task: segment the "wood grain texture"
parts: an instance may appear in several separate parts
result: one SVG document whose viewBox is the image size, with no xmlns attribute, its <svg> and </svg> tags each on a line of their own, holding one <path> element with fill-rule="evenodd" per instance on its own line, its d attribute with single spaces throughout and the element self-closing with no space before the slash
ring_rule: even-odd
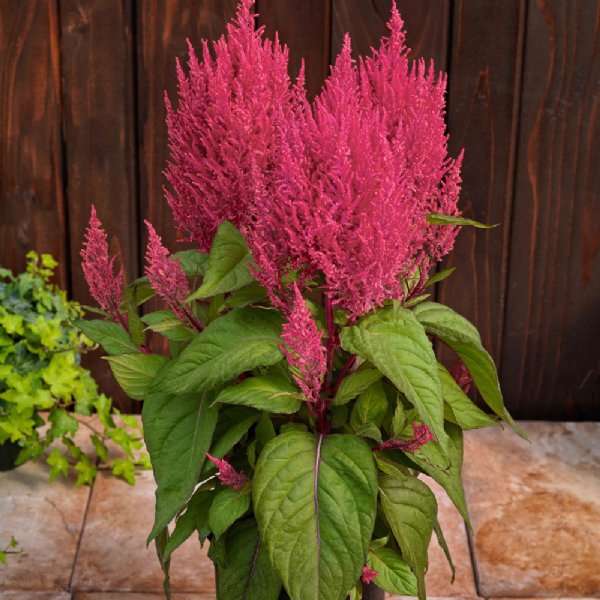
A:
<svg viewBox="0 0 600 600">
<path fill-rule="evenodd" d="M 516 415 L 522 418 L 579 419 L 598 419 L 600 415 L 600 201 L 600 119 L 600 3 L 594 0 L 538 0 L 529 4 L 515 205 L 513 217 L 507 308 L 502 359 L 502 382 Z"/>
<path fill-rule="evenodd" d="M 59 22 L 55 3 L 46 1 L 12 2 L 1 0 L 0 6 L 0 263 L 16 271 L 22 270 L 27 252 L 32 249 L 53 254 L 61 264 L 58 281 L 64 288 L 69 284 L 65 259 L 67 254 L 67 238 L 65 234 L 65 211 L 63 191 L 60 86 Z"/>
<path fill-rule="evenodd" d="M 137 3 L 137 40 L 140 177 L 140 199 L 141 217 L 152 222 L 168 247 L 174 248 L 176 234 L 170 210 L 164 198 L 163 189 L 165 182 L 163 174 L 168 154 L 165 118 L 164 91 L 176 103 L 177 80 L 176 75 L 176 57 L 185 64 L 187 57 L 186 37 L 198 49 L 203 38 L 214 40 L 224 33 L 227 22 L 235 15 L 237 0 L 145 0 Z M 141 233 L 142 245 L 141 254 L 145 252 L 147 232 L 143 227 Z"/>
<path fill-rule="evenodd" d="M 388 35 L 386 25 L 391 13 L 392 0 L 333 0 L 331 56 L 333 60 L 342 47 L 344 36 L 347 31 L 351 36 L 354 55 L 368 55 L 372 47 L 378 47 L 381 36 Z M 446 65 L 450 0 L 395 0 L 404 23 L 407 34 L 407 44 L 412 49 L 411 56 L 434 60 L 438 69 L 445 70 Z"/>
<path fill-rule="evenodd" d="M 485 231 L 464 227 L 445 266 L 458 266 L 458 272 L 440 286 L 439 299 L 474 322 L 480 331 L 484 343 L 496 361 L 500 360 L 503 328 L 507 262 L 510 234 L 516 142 L 525 15 L 525 0 L 506 0 L 502 2 L 481 2 L 477 0 L 458 0 L 454 3 L 452 53 L 450 58 L 448 111 L 450 155 L 457 156 L 463 147 L 465 151 L 462 173 L 463 182 L 460 206 L 466 216 L 488 223 L 501 223 L 500 228 Z"/>
<path fill-rule="evenodd" d="M 318 93 L 328 72 L 330 50 L 331 0 L 257 0 L 258 23 L 265 26 L 267 36 L 272 38 L 275 32 L 279 33 L 279 39 L 290 47 L 290 76 L 295 79 L 299 71 L 303 58 L 305 62 L 306 85 L 310 98 Z"/>
<path fill-rule="evenodd" d="M 67 183 L 66 193 L 69 216 L 70 266 L 73 276 L 71 290 L 73 297 L 83 303 L 93 305 L 81 268 L 80 251 L 92 204 L 96 207 L 99 216 L 108 234 L 110 251 L 124 267 L 127 279 L 132 280 L 138 276 L 138 224 L 136 182 L 135 87 L 131 3 L 119 0 L 60 0 L 62 82 Z M 133 403 L 124 396 L 116 384 L 107 363 L 94 354 L 86 356 L 85 364 L 93 369 L 102 390 L 117 399 L 122 410 L 132 411 Z"/>
</svg>

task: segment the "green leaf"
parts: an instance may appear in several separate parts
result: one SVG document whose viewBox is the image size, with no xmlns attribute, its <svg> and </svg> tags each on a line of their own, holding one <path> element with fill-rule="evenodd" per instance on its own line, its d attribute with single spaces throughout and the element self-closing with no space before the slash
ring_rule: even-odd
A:
<svg viewBox="0 0 600 600">
<path fill-rule="evenodd" d="M 250 371 L 258 366 L 268 366 L 280 361 L 283 355 L 279 348 L 282 318 L 277 312 L 255 308 L 242 308 L 234 310 L 210 323 L 190 344 L 157 380 L 153 390 L 178 393 L 217 388 L 246 371 Z"/>
<path fill-rule="evenodd" d="M 128 459 L 116 458 L 113 465 L 112 470 L 112 474 L 116 476 L 120 476 L 124 480 L 131 485 L 135 485 L 135 466 L 133 462 Z"/>
<path fill-rule="evenodd" d="M 443 365 L 438 364 L 439 375 L 442 388 L 442 394 L 449 410 L 446 413 L 446 419 L 458 424 L 464 430 L 470 430 L 483 427 L 498 425 L 499 422 L 491 416 L 487 414 L 474 404 L 464 392 Z"/>
<path fill-rule="evenodd" d="M 414 314 L 419 321 L 425 328 L 427 332 L 439 338 L 456 352 L 468 369 L 478 389 L 485 401 L 495 413 L 507 422 L 522 438 L 527 439 L 524 433 L 516 424 L 508 412 L 504 404 L 495 365 L 491 357 L 482 345 L 480 336 L 475 327 L 466 319 L 449 308 L 439 303 L 428 302 L 415 307 Z"/>
<path fill-rule="evenodd" d="M 398 552 L 392 549 L 384 547 L 379 548 L 375 548 L 370 547 L 367 562 L 368 567 L 375 570 L 380 574 L 373 581 L 380 588 L 390 593 L 406 596 L 417 596 L 417 586 L 416 579 L 410 568 Z"/>
<path fill-rule="evenodd" d="M 216 437 L 216 441 L 212 447 L 210 453 L 217 458 L 223 458 L 242 438 L 248 431 L 252 425 L 258 421 L 260 417 L 260 413 L 254 413 L 237 422 L 224 432 Z M 212 467 L 212 464 L 207 463 L 207 467 Z"/>
<path fill-rule="evenodd" d="M 258 455 L 270 440 L 276 437 L 276 433 L 270 417 L 267 413 L 262 413 L 257 424 L 255 431 L 255 436 L 257 443 L 257 447 Z"/>
<path fill-rule="evenodd" d="M 426 283 L 425 287 L 429 287 L 448 278 L 456 271 L 456 267 L 447 268 L 439 271 L 429 278 Z"/>
<path fill-rule="evenodd" d="M 165 550 L 169 540 L 169 533 L 168 528 L 165 527 L 159 531 L 155 539 L 155 549 L 164 575 L 163 584 L 163 589 L 165 593 L 166 600 L 171 600 L 171 595 L 170 576 L 169 572 L 170 568 L 170 560 L 165 557 Z"/>
<path fill-rule="evenodd" d="M 216 539 L 221 537 L 229 528 L 232 524 L 246 513 L 250 507 L 251 499 L 250 488 L 235 489 L 226 487 L 220 490 L 216 495 L 210 507 L 208 519 L 209 519 L 209 526 Z"/>
<path fill-rule="evenodd" d="M 166 338 L 172 341 L 180 341 L 185 342 L 189 341 L 195 337 L 195 333 L 189 329 L 176 317 L 172 311 L 160 310 L 145 315 L 141 317 L 142 321 L 149 326 L 146 328 L 162 335 Z"/>
<path fill-rule="evenodd" d="M 202 286 L 188 297 L 188 301 L 200 298 L 207 298 L 215 295 L 236 290 L 250 283 L 253 279 L 249 267 L 251 257 L 244 239 L 238 230 L 227 220 L 220 224 L 213 241 L 208 261 L 208 265 Z"/>
<path fill-rule="evenodd" d="M 442 549 L 448 562 L 452 575 L 451 579 L 451 583 L 454 583 L 455 579 L 456 571 L 455 566 L 452 559 L 449 548 L 446 541 L 441 527 L 439 521 L 436 516 L 434 523 L 434 529 L 439 545 Z"/>
<path fill-rule="evenodd" d="M 429 224 L 438 225 L 463 226 L 471 226 L 483 229 L 489 229 L 497 227 L 500 224 L 486 224 L 470 219 L 458 216 L 454 216 L 442 213 L 437 213 L 429 213 L 426 218 Z"/>
<path fill-rule="evenodd" d="M 265 411 L 273 413 L 289 414 L 297 412 L 301 403 L 298 390 L 285 379 L 274 373 L 269 373 L 248 378 L 236 385 L 228 387 L 221 391 L 217 397 L 216 402 L 229 404 L 250 406 Z"/>
<path fill-rule="evenodd" d="M 354 430 L 354 432 L 357 436 L 373 440 L 379 444 L 383 442 L 380 429 L 373 423 L 364 423 Z"/>
<path fill-rule="evenodd" d="M 137 353 L 139 354 L 125 354 L 117 356 L 104 357 L 109 363 L 112 371 L 122 389 L 133 399 L 142 400 L 146 397 L 155 378 L 162 366 L 169 360 L 164 355 Z"/>
<path fill-rule="evenodd" d="M 210 531 L 208 523 L 208 513 L 215 494 L 212 491 L 200 490 L 193 495 L 188 504 L 186 511 L 180 516 L 177 519 L 175 527 L 164 550 L 164 559 L 168 560 L 173 552 L 179 547 L 197 530 L 201 542 L 205 540 Z"/>
<path fill-rule="evenodd" d="M 281 583 L 271 567 L 263 545 L 260 540 L 256 523 L 252 518 L 237 523 L 229 530 L 226 542 L 226 555 L 227 559 L 225 568 L 218 567 L 218 600 L 278 600 L 281 587 Z"/>
<path fill-rule="evenodd" d="M 384 388 L 380 380 L 378 380 L 362 392 L 353 406 L 350 418 L 350 424 L 352 429 L 356 431 L 367 424 L 371 424 L 378 428 L 380 428 L 388 410 L 388 403 Z"/>
<path fill-rule="evenodd" d="M 356 325 L 342 330 L 340 338 L 342 347 L 347 351 L 359 355 L 371 363 L 397 387 L 416 408 L 421 418 L 428 426 L 444 449 L 447 444 L 447 437 L 443 427 L 443 403 L 437 368 L 437 361 L 431 344 L 423 328 L 416 319 L 411 311 L 398 307 L 392 310 L 384 310 L 365 318 Z"/>
<path fill-rule="evenodd" d="M 75 485 L 77 486 L 86 485 L 92 485 L 96 476 L 97 470 L 96 466 L 91 463 L 85 454 L 82 454 L 80 458 L 74 466 L 74 469 L 78 474 Z"/>
<path fill-rule="evenodd" d="M 209 257 L 208 253 L 203 253 L 192 249 L 188 250 L 179 251 L 173 254 L 173 258 L 179 261 L 187 277 L 202 277 L 206 271 Z"/>
<path fill-rule="evenodd" d="M 259 458 L 253 482 L 254 510 L 262 540 L 265 545 L 269 559 L 293 600 L 343 600 L 359 577 L 365 560 L 375 521 L 377 488 L 376 471 L 372 452 L 364 442 L 354 436 L 337 434 L 325 436 L 310 433 L 290 432 L 277 437 L 267 444 Z"/>
<path fill-rule="evenodd" d="M 343 379 L 333 401 L 333 405 L 341 405 L 345 404 L 363 392 L 375 382 L 384 377 L 377 369 L 371 368 L 365 368 L 350 374 Z"/>
<path fill-rule="evenodd" d="M 266 301 L 268 297 L 265 289 L 257 282 L 255 280 L 249 284 L 232 293 L 225 301 L 226 305 L 233 308 L 245 306 L 249 304 L 254 304 Z"/>
<path fill-rule="evenodd" d="M 48 421 L 52 424 L 48 434 L 49 438 L 53 440 L 69 434 L 73 437 L 77 432 L 79 425 L 78 421 L 64 409 L 54 407 L 50 412 L 48 416 Z"/>
<path fill-rule="evenodd" d="M 147 277 L 143 276 L 133 281 L 125 288 L 122 299 L 121 306 L 122 310 L 127 310 L 128 306 L 132 303 L 137 306 L 142 304 L 155 295 L 155 293 L 149 282 Z"/>
<path fill-rule="evenodd" d="M 409 308 L 421 303 L 431 296 L 431 294 L 424 293 L 426 294 L 421 294 L 415 297 L 411 298 L 401 305 L 405 308 Z"/>
<path fill-rule="evenodd" d="M 149 538 L 149 542 L 170 522 L 192 494 L 205 460 L 205 453 L 209 450 L 218 415 L 218 409 L 210 406 L 214 398 L 214 392 L 202 392 L 193 394 L 151 394 L 144 404 L 142 413 L 145 439 L 151 459 L 155 478 L 157 483 L 155 524 Z"/>
<path fill-rule="evenodd" d="M 145 335 L 143 323 L 139 316 L 136 303 L 132 301 L 128 305 L 128 321 L 129 335 L 134 343 L 139 346 L 143 346 L 145 343 Z"/>
<path fill-rule="evenodd" d="M 49 480 L 52 481 L 59 475 L 67 476 L 69 471 L 69 463 L 67 459 L 61 452 L 58 448 L 54 448 L 46 460 L 47 463 L 51 468 L 49 476 Z"/>
<path fill-rule="evenodd" d="M 102 346 L 107 353 L 111 355 L 117 355 L 129 353 L 138 353 L 139 349 L 132 341 L 123 328 L 119 325 L 113 322 L 101 320 L 88 320 L 81 319 L 74 321 L 74 325 L 79 329 L 90 339 L 94 342 Z"/>
<path fill-rule="evenodd" d="M 400 547 L 402 554 L 416 577 L 419 600 L 425 600 L 425 584 L 424 577 L 428 564 L 428 549 L 437 513 L 437 503 L 434 495 L 426 484 L 413 477 L 398 478 L 387 475 L 382 475 L 379 480 L 380 497 L 383 510 L 394 536 Z"/>
</svg>

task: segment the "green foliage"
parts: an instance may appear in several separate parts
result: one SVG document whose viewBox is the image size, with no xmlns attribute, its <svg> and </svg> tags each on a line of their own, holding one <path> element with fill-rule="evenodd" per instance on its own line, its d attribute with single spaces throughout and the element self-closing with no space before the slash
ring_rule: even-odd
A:
<svg viewBox="0 0 600 600">
<path fill-rule="evenodd" d="M 347 313 L 326 308 L 320 278 L 305 283 L 306 301 L 332 352 L 332 361 L 316 402 L 309 405 L 298 384 L 298 372 L 290 367 L 282 352 L 281 331 L 285 316 L 268 302 L 264 289 L 251 278 L 251 257 L 242 236 L 228 223 L 221 224 L 209 256 L 193 251 L 177 254 L 194 291 L 184 305 L 202 322 L 202 331 L 193 331 L 169 309 L 144 314 L 145 335 L 166 337 L 170 350 L 163 356 L 150 354 L 122 330 L 97 319 L 81 325 L 91 339 L 105 345 L 115 376 L 130 396 L 144 400 L 143 417 L 145 436 L 157 484 L 155 522 L 148 540 L 155 540 L 167 588 L 170 555 L 191 535 L 210 543 L 208 555 L 218 567 L 218 600 L 277 600 L 282 586 L 293 600 L 330 600 L 362 597 L 360 577 L 364 565 L 378 572 L 374 582 L 390 593 L 424 598 L 428 547 L 434 531 L 452 566 L 452 562 L 437 519 L 437 501 L 421 475 L 428 475 L 443 488 L 468 524 L 468 513 L 462 484 L 463 430 L 497 425 L 500 417 L 512 423 L 502 401 L 495 368 L 473 324 L 444 306 L 427 300 L 426 288 L 448 277 L 455 269 L 438 272 L 428 282 L 420 270 L 405 277 L 403 302 L 391 299 L 357 321 L 349 322 Z M 487 414 L 472 401 L 436 357 L 432 337 L 450 346 L 465 363 L 480 393 L 496 415 Z M 149 294 L 139 279 L 126 300 L 136 305 Z M 73 423 L 57 416 L 56 430 L 68 432 Z M 132 475 L 127 466 L 114 463 L 123 478 Z M 64 465 L 57 454 L 52 468 L 59 474 Z M 206 459 L 207 451 L 218 464 Z M 79 475 L 86 476 L 85 463 Z"/>
<path fill-rule="evenodd" d="M 12 535 L 10 540 L 0 551 L 0 566 L 5 566 L 9 555 L 14 555 L 22 553 L 23 551 L 15 537 Z"/>
<path fill-rule="evenodd" d="M 111 354 L 138 351 L 125 332 L 115 324 L 103 321 L 86 321 L 82 319 L 83 311 L 77 303 L 67 300 L 65 292 L 49 282 L 58 263 L 49 255 L 30 252 L 26 271 L 16 276 L 6 269 L 0 269 L 0 444 L 16 442 L 20 448 L 16 464 L 44 457 L 50 468 L 50 480 L 73 473 L 77 475 L 76 485 L 92 484 L 99 466 L 109 468 L 133 485 L 134 466 L 148 463 L 142 451 L 142 433 L 136 420 L 125 423 L 109 398 L 98 392 L 97 386 L 89 371 L 80 365 L 80 353 L 91 346 L 88 337 L 103 343 Z M 79 449 L 80 429 L 88 430 L 96 456 L 87 456 Z M 107 445 L 108 441 L 119 446 L 124 456 L 112 462 L 110 458 Z M 98 412 L 99 430 L 93 429 L 88 416 Z M 75 324 L 83 325 L 84 333 Z"/>
</svg>

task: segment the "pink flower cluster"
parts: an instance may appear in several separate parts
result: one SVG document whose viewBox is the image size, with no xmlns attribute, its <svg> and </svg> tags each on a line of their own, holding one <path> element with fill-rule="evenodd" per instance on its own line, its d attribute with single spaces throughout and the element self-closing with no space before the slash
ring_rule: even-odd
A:
<svg viewBox="0 0 600 600">
<path fill-rule="evenodd" d="M 95 206 L 92 205 L 89 223 L 85 236 L 83 247 L 80 253 L 82 260 L 82 269 L 91 294 L 101 308 L 117 320 L 121 320 L 120 303 L 121 305 L 123 272 L 122 266 L 114 275 L 114 265 L 115 257 L 109 257 L 106 231 L 102 230 L 102 225 L 97 216 Z"/>
<path fill-rule="evenodd" d="M 309 403 L 316 404 L 319 400 L 319 395 L 323 377 L 326 371 L 326 359 L 325 350 L 322 343 L 322 333 L 318 328 L 297 285 L 293 285 L 294 301 L 293 308 L 289 314 L 287 322 L 283 324 L 282 338 L 283 342 L 282 349 L 293 372 L 293 376 Z"/>
<path fill-rule="evenodd" d="M 426 424 L 417 424 L 415 421 L 412 425 L 413 429 L 413 437 L 409 439 L 390 439 L 374 447 L 373 451 L 393 450 L 396 449 L 406 452 L 415 452 L 430 441 L 436 440 Z"/>
<path fill-rule="evenodd" d="M 226 35 L 214 44 L 214 58 L 204 42 L 201 62 L 190 49 L 189 76 L 179 67 L 179 108 L 168 107 L 168 130 L 172 158 L 166 173 L 173 190 L 166 194 L 178 225 L 203 248 L 208 247 L 218 224 L 227 218 L 242 230 L 253 253 L 257 276 L 275 304 L 283 309 L 294 302 L 294 294 L 281 280 L 295 270 L 300 284 L 317 274 L 323 278 L 323 289 L 335 307 L 346 309 L 354 319 L 390 298 L 403 299 L 402 281 L 420 269 L 423 273 L 451 249 L 458 228 L 427 224 L 426 215 L 432 211 L 457 215 L 461 159 L 448 158 L 444 119 L 445 78 L 420 61 L 409 63 L 402 20 L 394 6 L 389 24 L 390 34 L 370 56 L 356 63 L 351 57 L 349 36 L 320 95 L 311 103 L 307 100 L 301 75 L 294 85 L 287 75 L 287 50 L 276 42 L 262 41 L 262 29 L 255 30 L 251 10 L 252 0 L 243 0 L 235 21 L 229 25 Z"/>
<path fill-rule="evenodd" d="M 457 358 L 452 367 L 450 373 L 461 389 L 466 393 L 468 393 L 470 389 L 472 381 L 472 378 L 468 369 L 461 359 Z"/>
<path fill-rule="evenodd" d="M 218 478 L 223 485 L 230 487 L 233 489 L 240 489 L 244 487 L 249 480 L 242 470 L 242 472 L 237 472 L 227 460 L 223 459 L 219 459 L 206 452 L 206 457 L 218 468 Z"/>
<path fill-rule="evenodd" d="M 372 569 L 365 565 L 362 570 L 361 579 L 364 584 L 370 584 L 380 573 L 376 570 Z"/>
</svg>

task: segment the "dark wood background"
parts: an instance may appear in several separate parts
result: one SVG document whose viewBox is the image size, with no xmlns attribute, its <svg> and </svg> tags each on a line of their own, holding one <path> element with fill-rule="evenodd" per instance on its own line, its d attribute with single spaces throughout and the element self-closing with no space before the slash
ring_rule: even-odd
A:
<svg viewBox="0 0 600 600">
<path fill-rule="evenodd" d="M 459 267 L 459 273 L 441 286 L 438 297 L 474 321 L 498 363 L 507 403 L 516 417 L 543 419 L 598 419 L 600 415 L 600 116 L 600 2 L 595 0 L 398 0 L 415 56 L 430 58 L 449 73 L 448 122 L 453 154 L 465 146 L 463 209 L 467 216 L 503 225 L 488 232 L 463 231 L 450 263 Z M 112 251 L 119 255 L 130 279 L 139 274 L 146 234 L 140 224 L 147 217 L 171 245 L 175 242 L 171 218 L 162 193 L 166 153 L 163 90 L 175 91 L 175 57 L 185 57 L 187 36 L 198 46 L 202 37 L 217 38 L 235 9 L 236 0 L 0 0 L 0 263 L 19 270 L 29 249 L 53 253 L 61 262 L 60 281 L 78 301 L 90 302 L 79 264 L 79 251 L 90 205 L 94 202 L 110 234 Z M 276 30 L 290 47 L 294 71 L 305 56 L 309 91 L 316 94 L 347 30 L 358 53 L 366 53 L 384 31 L 392 0 L 257 0 L 259 19 L 270 35 Z M 95 364 L 100 382 L 109 391 L 109 375 Z M 133 408 L 120 398 L 123 408 Z"/>
</svg>

